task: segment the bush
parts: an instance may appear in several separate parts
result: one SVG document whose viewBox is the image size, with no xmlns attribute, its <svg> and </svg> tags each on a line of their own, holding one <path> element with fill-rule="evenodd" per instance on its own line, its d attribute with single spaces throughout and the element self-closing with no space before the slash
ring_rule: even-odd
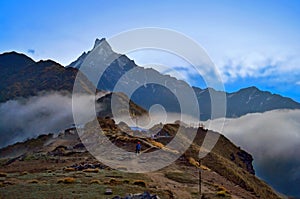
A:
<svg viewBox="0 0 300 199">
<path fill-rule="evenodd" d="M 142 187 L 146 187 L 146 183 L 142 180 L 137 180 L 133 182 L 133 185 L 141 186 Z"/>
<path fill-rule="evenodd" d="M 25 171 L 20 174 L 21 176 L 29 174 L 27 173 L 29 172 Z"/>
<path fill-rule="evenodd" d="M 226 188 L 222 186 L 218 186 L 218 190 L 217 188 L 218 191 L 223 191 L 227 192 Z"/>
<path fill-rule="evenodd" d="M 91 180 L 90 183 L 91 184 L 101 184 L 100 180 L 93 179 L 95 180 Z"/>
<path fill-rule="evenodd" d="M 60 179 L 56 182 L 59 183 L 70 184 L 75 182 L 75 179 L 71 177 L 65 177 L 67 178 Z"/>
<path fill-rule="evenodd" d="M 62 169 L 67 172 L 71 172 L 76 171 L 76 169 L 71 167 L 67 167 L 67 168 Z"/>
<path fill-rule="evenodd" d="M 227 195 L 225 191 L 219 191 L 218 190 L 217 195 L 222 197 L 226 197 Z"/>
<path fill-rule="evenodd" d="M 88 168 L 89 169 L 84 169 L 83 172 L 94 173 L 98 173 L 100 171 L 97 167 L 96 169 Z"/>
<path fill-rule="evenodd" d="M 200 167 L 202 170 L 211 171 L 211 169 L 203 165 L 200 165 Z"/>
<path fill-rule="evenodd" d="M 189 157 L 188 160 L 190 164 L 198 168 L 200 167 L 199 162 L 196 161 L 193 157 Z"/>
<path fill-rule="evenodd" d="M 115 178 L 111 178 L 108 183 L 108 184 L 113 185 L 119 185 L 123 183 L 122 181 L 114 179 Z"/>
<path fill-rule="evenodd" d="M 7 174 L 3 172 L 0 172 L 0 177 L 7 177 Z"/>
<path fill-rule="evenodd" d="M 154 141 L 155 140 L 148 140 L 152 145 L 157 147 L 161 149 L 165 147 L 162 143 Z"/>
<path fill-rule="evenodd" d="M 38 184 L 40 182 L 36 179 L 32 179 L 32 180 L 27 181 L 28 183 L 33 184 Z"/>
<path fill-rule="evenodd" d="M 230 195 L 229 192 L 226 190 L 227 189 L 222 186 L 218 186 L 217 196 L 224 197 L 230 197 Z"/>
</svg>

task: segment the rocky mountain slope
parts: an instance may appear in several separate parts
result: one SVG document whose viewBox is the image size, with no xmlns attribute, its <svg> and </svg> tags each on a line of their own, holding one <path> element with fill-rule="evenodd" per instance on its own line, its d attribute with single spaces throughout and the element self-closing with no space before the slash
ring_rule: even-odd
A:
<svg viewBox="0 0 300 199">
<path fill-rule="evenodd" d="M 0 162 L 1 166 L 0 173 L 0 196 L 5 198 L 16 189 L 18 189 L 17 197 L 28 198 L 37 198 L 46 191 L 49 198 L 95 197 L 106 198 L 105 193 L 108 189 L 116 195 L 125 195 L 125 193 L 147 192 L 157 195 L 161 198 L 199 198 L 200 193 L 205 198 L 281 198 L 270 187 L 255 176 L 252 164 L 252 156 L 235 145 L 222 135 L 213 150 L 203 159 L 199 162 L 197 157 L 202 142 L 206 134 L 215 134 L 216 132 L 209 131 L 203 128 L 198 128 L 196 138 L 188 150 L 177 160 L 166 168 L 153 172 L 142 174 L 127 173 L 123 168 L 112 170 L 97 160 L 88 152 L 78 136 L 75 127 L 61 132 L 57 137 L 51 134 L 40 136 L 22 143 L 17 143 L 0 150 Z M 158 136 L 154 139 L 148 137 L 134 136 L 139 132 L 121 130 L 110 118 L 97 118 L 105 134 L 114 145 L 134 153 L 136 141 L 142 142 L 142 153 L 148 153 L 158 150 L 164 150 L 166 155 L 174 152 L 165 146 L 176 134 L 180 124 L 165 124 L 157 135 L 168 132 L 171 137 L 162 137 Z M 84 127 L 87 134 L 93 130 L 92 122 Z M 199 170 L 201 179 L 201 191 L 199 191 Z M 183 127 L 184 131 L 188 132 L 190 127 Z M 134 161 L 136 154 L 128 157 Z M 94 195 L 88 195 L 89 190 L 93 190 Z"/>
<path fill-rule="evenodd" d="M 79 70 L 72 68 L 66 68 L 55 62 L 50 60 L 35 62 L 31 59 L 25 55 L 14 52 L 0 54 L 0 72 L 3 76 L 0 81 L 0 102 L 2 102 L 20 97 L 25 97 L 32 96 L 36 95 L 41 92 L 54 91 L 65 91 L 72 92 L 73 90 L 74 81 Z M 82 93 L 94 93 L 95 88 L 87 78 L 83 75 L 79 75 L 80 81 L 80 85 L 82 89 Z"/>
</svg>

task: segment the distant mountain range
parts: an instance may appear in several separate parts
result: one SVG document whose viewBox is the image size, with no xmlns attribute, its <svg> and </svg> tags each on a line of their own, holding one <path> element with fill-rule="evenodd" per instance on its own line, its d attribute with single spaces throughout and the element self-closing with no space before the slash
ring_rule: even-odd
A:
<svg viewBox="0 0 300 199">
<path fill-rule="evenodd" d="M 72 93 L 75 79 L 79 71 L 77 68 L 65 67 L 51 60 L 42 61 L 36 62 L 27 56 L 26 55 L 14 52 L 0 54 L 0 74 L 2 74 L 2 78 L 0 80 L 0 102 L 4 102 L 10 100 L 35 96 L 41 93 L 46 92 L 58 91 Z M 125 102 L 130 101 L 130 112 L 134 112 L 136 115 L 147 114 L 147 111 L 137 105 L 128 99 L 126 95 L 120 93 L 116 93 L 116 98 L 119 104 L 118 111 L 122 112 L 125 107 Z M 98 114 L 103 117 L 107 116 L 111 116 L 110 100 L 113 93 L 108 92 L 100 94 L 103 96 L 98 101 L 101 105 L 101 110 Z M 84 75 L 80 74 L 79 77 L 80 88 L 79 92 L 82 94 L 95 94 L 96 89 L 94 86 Z M 98 89 L 97 92 L 101 92 Z"/>
<path fill-rule="evenodd" d="M 147 110 L 154 104 L 161 104 L 167 112 L 180 113 L 180 106 L 178 100 L 175 96 L 177 92 L 181 92 L 187 88 L 193 89 L 197 98 L 201 112 L 199 118 L 203 120 L 211 119 L 211 93 L 217 98 L 225 94 L 227 101 L 227 107 L 226 118 L 238 117 L 250 113 L 263 112 L 278 109 L 300 109 L 300 104 L 289 98 L 283 97 L 266 91 L 262 91 L 255 87 L 245 88 L 233 93 L 223 93 L 212 88 L 203 89 L 195 87 L 191 87 L 185 82 L 177 79 L 168 75 L 164 75 L 153 69 L 149 68 L 144 68 L 137 65 L 125 55 L 115 53 L 105 39 L 97 39 L 92 50 L 88 52 L 84 52 L 79 58 L 68 66 L 64 67 L 54 61 L 50 60 L 36 62 L 24 54 L 20 54 L 15 52 L 4 53 L 0 55 L 0 72 L 2 76 L 0 80 L 0 103 L 12 99 L 37 95 L 39 92 L 54 91 L 65 91 L 72 92 L 75 78 L 83 63 L 88 65 L 85 68 L 84 74 L 88 72 L 88 79 L 85 75 L 81 75 L 82 81 L 80 81 L 83 93 L 94 93 L 96 85 L 99 90 L 122 92 L 126 90 L 129 86 L 137 88 L 132 94 L 131 99 L 133 102 Z M 97 70 L 104 69 L 99 82 Z M 151 83 L 147 83 L 149 79 L 160 84 Z M 117 83 L 120 90 L 114 90 Z M 173 88 L 175 93 L 173 93 L 167 88 Z"/>
<path fill-rule="evenodd" d="M 96 39 L 93 49 L 87 53 L 85 52 L 75 61 L 71 63 L 68 67 L 73 67 L 79 69 L 85 64 L 84 69 L 88 69 L 88 77 L 97 81 L 91 81 L 96 85 L 98 89 L 113 91 L 118 82 L 119 92 L 128 89 L 129 85 L 138 88 L 131 97 L 133 101 L 148 110 L 153 104 L 160 104 L 169 112 L 180 112 L 180 107 L 175 95 L 171 92 L 165 86 L 176 89 L 175 92 L 179 92 L 190 86 L 185 82 L 177 79 L 168 75 L 163 75 L 154 69 L 144 68 L 137 65 L 125 55 L 121 55 L 114 52 L 106 40 L 104 38 L 100 40 Z M 300 104 L 289 98 L 283 97 L 266 91 L 262 91 L 255 87 L 245 88 L 233 93 L 224 93 L 217 91 L 212 88 L 200 89 L 202 88 L 192 87 L 196 95 L 200 108 L 200 119 L 203 120 L 211 119 L 211 99 L 210 94 L 212 94 L 217 98 L 225 94 L 227 101 L 227 108 L 226 117 L 238 117 L 249 113 L 262 112 L 278 109 L 300 109 Z M 99 69 L 103 69 L 103 73 L 99 81 L 95 75 Z M 152 83 L 146 84 L 149 79 L 162 83 L 160 85 Z M 121 81 L 118 80 L 122 77 Z"/>
</svg>

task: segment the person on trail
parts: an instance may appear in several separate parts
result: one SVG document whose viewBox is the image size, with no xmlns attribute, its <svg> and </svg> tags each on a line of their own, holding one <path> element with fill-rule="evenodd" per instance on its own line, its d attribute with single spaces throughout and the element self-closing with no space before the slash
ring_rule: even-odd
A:
<svg viewBox="0 0 300 199">
<path fill-rule="evenodd" d="M 141 145 L 139 141 L 136 146 L 136 154 L 139 154 L 141 150 Z"/>
</svg>

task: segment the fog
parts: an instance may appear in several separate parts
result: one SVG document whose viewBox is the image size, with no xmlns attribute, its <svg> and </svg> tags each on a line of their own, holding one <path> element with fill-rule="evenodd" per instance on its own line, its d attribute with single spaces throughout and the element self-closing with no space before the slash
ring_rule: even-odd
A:
<svg viewBox="0 0 300 199">
<path fill-rule="evenodd" d="M 58 92 L 54 92 L 50 93 L 46 93 L 25 99 L 13 100 L 0 104 L 0 138 L 1 136 L 0 147 L 2 147 L 37 136 L 41 134 L 56 133 L 71 126 L 73 124 L 72 105 L 72 96 L 69 94 Z M 89 107 L 93 105 L 95 97 L 86 95 L 76 96 L 76 100 L 82 101 L 78 110 L 82 112 L 81 114 L 83 118 L 86 121 L 93 118 L 86 118 L 85 107 Z"/>
<path fill-rule="evenodd" d="M 268 112 L 251 114 L 235 119 L 227 119 L 222 133 L 235 143 L 250 153 L 254 156 L 254 164 L 257 175 L 266 181 L 279 191 L 289 195 L 300 196 L 300 192 L 299 188 L 300 182 L 300 158 L 299 154 L 300 148 L 300 110 L 276 110 Z"/>
</svg>

